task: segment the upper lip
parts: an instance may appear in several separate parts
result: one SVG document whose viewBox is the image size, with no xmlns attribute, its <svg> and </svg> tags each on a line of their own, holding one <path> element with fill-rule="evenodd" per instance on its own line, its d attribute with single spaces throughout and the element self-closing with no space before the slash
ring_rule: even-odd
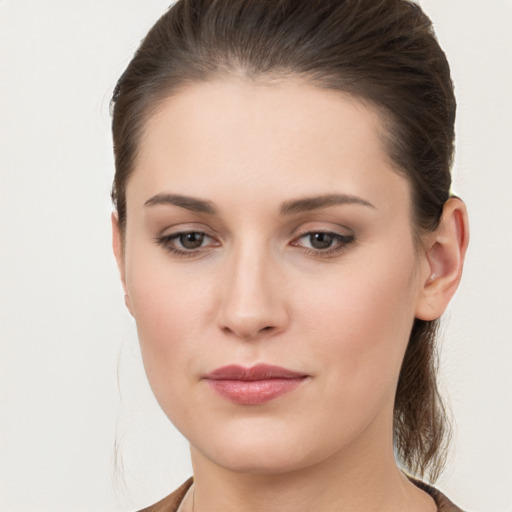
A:
<svg viewBox="0 0 512 512">
<path fill-rule="evenodd" d="M 272 365 L 264 364 L 259 364 L 249 368 L 237 365 L 232 365 L 224 366 L 214 370 L 206 375 L 205 378 L 211 380 L 231 380 L 252 381 L 256 381 L 272 379 L 294 379 L 306 377 L 307 374 Z"/>
</svg>

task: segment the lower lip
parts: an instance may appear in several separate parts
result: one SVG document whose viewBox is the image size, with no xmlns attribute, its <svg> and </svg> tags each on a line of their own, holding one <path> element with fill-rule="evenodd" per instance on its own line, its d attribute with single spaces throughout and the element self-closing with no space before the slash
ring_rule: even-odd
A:
<svg viewBox="0 0 512 512">
<path fill-rule="evenodd" d="M 270 401 L 284 394 L 292 391 L 302 384 L 305 378 L 281 379 L 269 379 L 253 381 L 231 380 L 208 380 L 209 384 L 217 393 L 235 403 L 243 405 L 259 405 Z"/>
</svg>

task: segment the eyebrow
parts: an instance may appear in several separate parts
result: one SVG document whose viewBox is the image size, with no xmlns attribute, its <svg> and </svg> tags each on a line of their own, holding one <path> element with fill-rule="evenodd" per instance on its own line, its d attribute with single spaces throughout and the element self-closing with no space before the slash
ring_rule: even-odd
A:
<svg viewBox="0 0 512 512">
<path fill-rule="evenodd" d="M 377 208 L 373 204 L 357 196 L 344 194 L 331 194 L 325 195 L 302 198 L 297 200 L 285 201 L 280 208 L 281 215 L 293 214 L 308 211 L 330 207 L 331 206 L 349 204 L 359 204 L 373 209 Z"/>
<path fill-rule="evenodd" d="M 369 202 L 357 196 L 345 194 L 329 194 L 320 196 L 308 197 L 284 202 L 280 208 L 280 215 L 286 215 L 315 210 L 329 207 L 337 205 L 352 204 L 358 204 L 375 209 L 375 206 Z M 154 196 L 147 200 L 144 204 L 145 206 L 164 205 L 174 205 L 194 212 L 205 213 L 214 215 L 219 212 L 212 202 L 178 194 L 170 194 L 162 193 Z"/>
<path fill-rule="evenodd" d="M 145 206 L 164 205 L 173 205 L 195 212 L 211 214 L 217 214 L 217 210 L 210 201 L 195 198 L 176 194 L 158 194 L 148 199 L 144 204 Z"/>
</svg>

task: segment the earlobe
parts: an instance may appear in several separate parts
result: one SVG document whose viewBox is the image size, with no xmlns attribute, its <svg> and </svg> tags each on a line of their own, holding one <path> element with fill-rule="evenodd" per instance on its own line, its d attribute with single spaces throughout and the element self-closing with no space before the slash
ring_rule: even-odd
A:
<svg viewBox="0 0 512 512">
<path fill-rule="evenodd" d="M 125 275 L 124 253 L 122 235 L 120 229 L 117 212 L 113 212 L 111 216 L 112 228 L 112 243 L 113 251 L 119 271 L 124 293 L 125 304 L 130 313 L 133 315 L 130 298 L 127 291 Z"/>
<path fill-rule="evenodd" d="M 447 307 L 457 288 L 461 278 L 465 255 L 469 239 L 469 232 L 466 207 L 462 200 L 453 196 L 445 204 L 440 222 L 435 231 L 428 236 L 425 256 L 427 264 L 425 272 L 428 274 L 422 276 L 422 285 L 416 308 L 416 318 L 424 320 L 433 320 L 440 317 Z"/>
</svg>

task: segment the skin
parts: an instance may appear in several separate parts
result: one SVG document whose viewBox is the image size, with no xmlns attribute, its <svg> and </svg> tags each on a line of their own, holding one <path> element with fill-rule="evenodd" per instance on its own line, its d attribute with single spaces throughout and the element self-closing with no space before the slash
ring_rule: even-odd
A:
<svg viewBox="0 0 512 512">
<path fill-rule="evenodd" d="M 438 231 L 423 235 L 421 248 L 415 242 L 409 182 L 394 169 L 383 142 L 381 120 L 374 109 L 350 97 L 291 80 L 262 84 L 232 78 L 188 86 L 168 98 L 146 126 L 135 171 L 127 186 L 127 228 L 123 238 L 113 215 L 114 247 L 126 293 L 126 303 L 137 324 L 145 368 L 153 390 L 164 412 L 190 442 L 195 478 L 195 511 L 392 511 L 435 511 L 434 502 L 401 474 L 393 458 L 392 429 L 393 403 L 400 367 L 414 318 L 438 318 L 457 287 L 468 237 L 464 205 L 454 198 L 448 202 Z M 238 405 L 217 394 L 203 377 L 213 370 L 231 363 L 249 367 L 259 363 L 278 365 L 307 375 L 298 388 L 262 405 Z M 179 233 L 203 233 L 203 240 L 196 249 L 184 247 Z M 322 233 L 325 248 L 320 248 L 312 233 Z M 183 504 L 183 511 L 192 508 L 190 495 Z"/>
</svg>

